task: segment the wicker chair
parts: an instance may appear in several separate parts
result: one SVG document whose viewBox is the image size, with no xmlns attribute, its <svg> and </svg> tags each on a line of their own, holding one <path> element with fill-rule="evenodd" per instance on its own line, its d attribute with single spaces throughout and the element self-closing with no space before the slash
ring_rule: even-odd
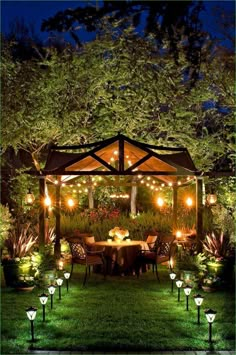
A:
<svg viewBox="0 0 236 355">
<path fill-rule="evenodd" d="M 75 240 L 70 239 L 68 242 L 69 243 L 72 256 L 71 263 L 71 274 L 72 276 L 74 264 L 78 264 L 86 266 L 85 267 L 85 273 L 83 281 L 83 287 L 85 284 L 87 279 L 88 271 L 90 276 L 90 267 L 93 266 L 98 265 L 102 265 L 103 267 L 104 277 L 106 276 L 106 272 L 105 259 L 103 255 L 103 253 L 104 249 L 98 251 L 94 251 L 88 250 L 82 240 L 77 239 Z"/>
</svg>

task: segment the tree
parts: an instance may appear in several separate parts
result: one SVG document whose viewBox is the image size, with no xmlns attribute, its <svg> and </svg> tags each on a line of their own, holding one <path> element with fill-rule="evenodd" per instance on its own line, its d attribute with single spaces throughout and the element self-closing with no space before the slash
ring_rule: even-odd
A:
<svg viewBox="0 0 236 355">
<path fill-rule="evenodd" d="M 203 8 L 202 1 L 180 1 L 176 2 L 160 1 L 107 1 L 102 2 L 102 5 L 96 3 L 96 7 L 90 4 L 72 9 L 68 9 L 64 11 L 60 11 L 42 23 L 42 30 L 47 31 L 69 32 L 72 38 L 80 48 L 82 45 L 81 39 L 78 29 L 85 28 L 87 32 L 97 31 L 99 34 L 102 29 L 101 24 L 104 19 L 108 19 L 109 23 L 118 25 L 122 31 L 131 25 L 136 28 L 143 26 L 144 36 L 152 35 L 155 39 L 158 48 L 168 48 L 176 63 L 178 63 L 180 52 L 184 53 L 191 69 L 191 77 L 194 83 L 197 78 L 200 67 L 201 59 L 201 49 L 205 41 L 205 34 L 201 29 L 201 23 L 199 15 Z"/>
</svg>

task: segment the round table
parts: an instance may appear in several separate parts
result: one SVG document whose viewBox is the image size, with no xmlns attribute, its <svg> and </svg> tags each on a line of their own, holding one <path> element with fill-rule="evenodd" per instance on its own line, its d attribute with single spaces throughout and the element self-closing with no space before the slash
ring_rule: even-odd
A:
<svg viewBox="0 0 236 355">
<path fill-rule="evenodd" d="M 99 249 L 104 248 L 104 255 L 108 262 L 108 271 L 111 275 L 114 271 L 118 270 L 118 273 L 132 272 L 136 258 L 138 254 L 140 249 L 149 250 L 148 244 L 144 241 L 138 240 L 127 241 L 126 240 L 118 242 L 114 241 L 107 242 L 109 241 L 101 241 L 93 243 L 93 250 Z"/>
</svg>

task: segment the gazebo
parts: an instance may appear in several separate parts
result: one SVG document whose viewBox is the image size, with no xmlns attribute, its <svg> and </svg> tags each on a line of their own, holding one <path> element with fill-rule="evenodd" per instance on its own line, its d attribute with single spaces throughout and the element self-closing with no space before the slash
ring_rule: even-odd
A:
<svg viewBox="0 0 236 355">
<path fill-rule="evenodd" d="M 202 237 L 202 176 L 201 172 L 197 170 L 187 149 L 183 148 L 157 146 L 136 141 L 127 137 L 122 134 L 119 134 L 111 138 L 101 141 L 89 144 L 79 145 L 67 145 L 63 146 L 51 145 L 49 151 L 44 169 L 37 173 L 39 180 L 39 187 L 40 201 L 44 200 L 47 194 L 46 183 L 50 183 L 55 185 L 56 193 L 56 230 L 55 255 L 59 255 L 60 251 L 60 214 L 61 186 L 65 184 L 71 184 L 71 181 L 81 176 L 93 177 L 91 176 L 104 176 L 107 180 L 112 176 L 116 176 L 116 185 L 119 185 L 119 176 L 123 176 L 125 180 L 133 189 L 137 189 L 141 177 L 150 176 L 173 189 L 173 226 L 175 226 L 177 219 L 177 199 L 178 189 L 187 184 L 194 179 L 196 184 L 196 229 L 198 242 Z M 39 237 L 40 249 L 43 250 L 45 241 L 45 229 L 46 207 L 42 205 L 40 212 L 39 221 L 40 233 Z M 185 179 L 184 184 L 180 181 Z"/>
</svg>

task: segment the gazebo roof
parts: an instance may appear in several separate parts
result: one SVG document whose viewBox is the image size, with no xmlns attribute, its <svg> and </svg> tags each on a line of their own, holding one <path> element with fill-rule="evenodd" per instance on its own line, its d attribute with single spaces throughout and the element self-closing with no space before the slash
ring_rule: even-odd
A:
<svg viewBox="0 0 236 355">
<path fill-rule="evenodd" d="M 40 173 L 45 176 L 52 175 L 61 176 L 62 181 L 69 181 L 81 175 L 109 175 L 114 176 L 121 175 L 126 176 L 139 175 L 152 175 L 167 183 L 170 182 L 175 183 L 178 176 L 195 176 L 201 174 L 196 168 L 187 149 L 185 148 L 174 148 L 150 145 L 133 140 L 119 133 L 118 135 L 109 139 L 95 143 L 76 146 L 53 146 L 50 148 L 45 167 Z"/>
</svg>

